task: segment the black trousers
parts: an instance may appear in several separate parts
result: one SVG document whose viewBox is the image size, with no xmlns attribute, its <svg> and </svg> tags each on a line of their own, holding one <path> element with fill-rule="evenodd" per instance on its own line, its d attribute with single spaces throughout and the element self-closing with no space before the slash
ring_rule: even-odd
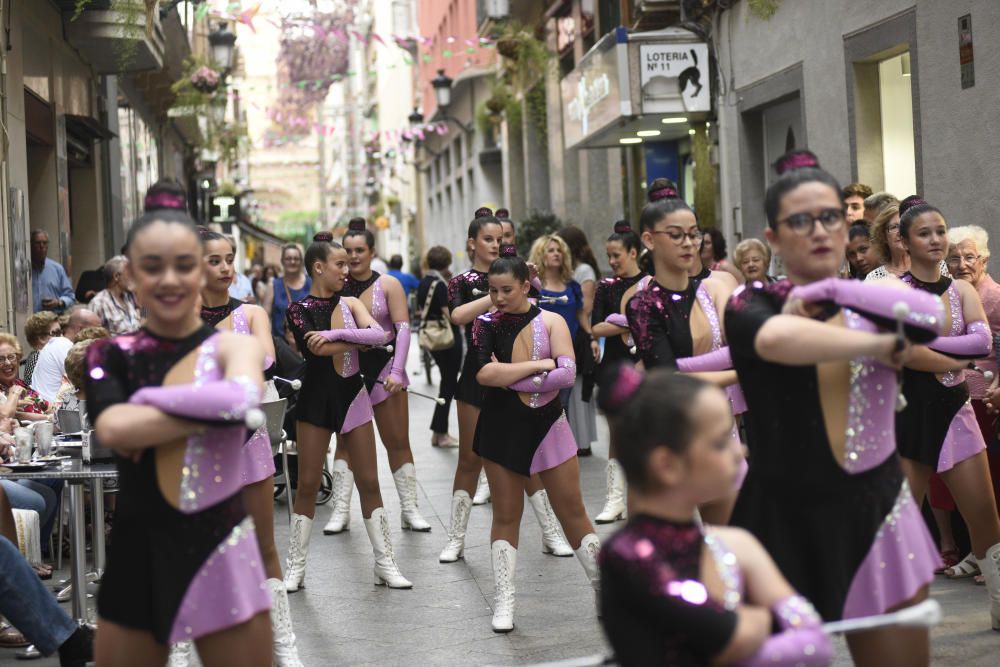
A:
<svg viewBox="0 0 1000 667">
<path fill-rule="evenodd" d="M 448 433 L 450 406 L 456 390 L 458 377 L 462 361 L 462 340 L 456 332 L 454 346 L 450 348 L 431 353 L 440 373 L 439 397 L 445 400 L 444 405 L 437 405 L 434 412 L 430 428 L 435 433 Z"/>
</svg>

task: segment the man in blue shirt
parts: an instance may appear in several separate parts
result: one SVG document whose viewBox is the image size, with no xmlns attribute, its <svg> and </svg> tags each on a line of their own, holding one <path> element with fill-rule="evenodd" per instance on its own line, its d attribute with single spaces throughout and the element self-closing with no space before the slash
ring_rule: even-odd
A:
<svg viewBox="0 0 1000 667">
<path fill-rule="evenodd" d="M 31 230 L 30 238 L 32 271 L 32 282 L 33 312 L 38 312 L 42 310 L 49 310 L 60 312 L 75 303 L 75 294 L 65 269 L 57 262 L 47 258 L 49 239 L 46 232 L 39 229 Z"/>
<path fill-rule="evenodd" d="M 403 261 L 401 255 L 395 254 L 390 259 L 388 266 L 388 274 L 396 278 L 401 284 L 404 290 L 406 297 L 409 298 L 411 291 L 417 289 L 420 282 L 413 274 L 407 273 L 402 271 Z"/>
</svg>

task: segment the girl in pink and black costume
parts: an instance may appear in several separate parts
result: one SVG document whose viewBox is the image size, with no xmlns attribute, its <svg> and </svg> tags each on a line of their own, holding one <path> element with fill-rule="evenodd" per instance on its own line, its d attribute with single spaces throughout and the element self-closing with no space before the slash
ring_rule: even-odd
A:
<svg viewBox="0 0 1000 667">
<path fill-rule="evenodd" d="M 243 497 L 249 513 L 254 520 L 272 602 L 271 619 L 272 623 L 274 660 L 277 667 L 296 667 L 300 665 L 282 572 L 274 535 L 274 480 L 275 466 L 266 423 L 255 430 L 243 447 Z M 216 232 L 202 228 L 201 235 L 205 250 L 205 285 L 202 290 L 202 305 L 200 314 L 203 321 L 216 329 L 254 337 L 264 351 L 264 375 L 266 380 L 263 401 L 271 401 L 279 399 L 273 382 L 274 362 L 274 348 L 269 317 L 263 308 L 242 302 L 230 296 L 228 290 L 235 276 L 235 248 L 231 240 Z M 177 664 L 181 657 L 173 655 L 171 664 Z"/>
<path fill-rule="evenodd" d="M 838 181 L 820 168 L 814 155 L 804 151 L 788 154 L 778 163 L 779 179 L 766 191 L 767 240 L 782 256 L 789 277 L 768 285 L 758 281 L 737 290 L 726 309 L 725 325 L 733 362 L 748 403 L 751 464 L 733 512 L 732 524 L 747 528 L 764 544 L 792 585 L 814 603 L 825 620 L 870 616 L 915 604 L 925 597 L 939 557 L 906 482 L 895 448 L 896 371 L 908 359 L 917 359 L 920 348 L 911 349 L 898 336 L 883 329 L 896 327 L 894 312 L 902 316 L 903 335 L 914 342 L 927 343 L 939 334 L 943 312 L 939 302 L 918 291 L 836 279 L 848 239 L 844 205 Z M 920 665 L 930 660 L 926 628 L 890 627 L 847 636 L 852 655 L 857 664 Z"/>
<path fill-rule="evenodd" d="M 908 404 L 896 419 L 898 444 L 907 476 L 917 502 L 922 504 L 932 472 L 937 472 L 952 494 L 969 530 L 972 547 L 963 567 L 977 565 L 984 577 L 991 603 L 991 626 L 1000 632 L 1000 524 L 992 496 L 992 482 L 983 438 L 970 402 L 964 370 L 936 374 L 927 370 L 907 367 L 904 371 L 903 388 Z M 940 211 L 914 195 L 900 203 L 900 235 L 911 257 L 911 269 L 900 278 L 915 289 L 933 295 L 944 304 L 946 334 L 928 345 L 930 349 L 964 364 L 987 355 L 992 347 L 991 331 L 977 291 L 970 283 L 942 276 L 939 266 L 948 248 L 947 225 Z"/>
<path fill-rule="evenodd" d="M 794 591 L 757 540 L 743 529 L 703 526 L 696 518 L 698 505 L 711 503 L 728 494 L 738 474 L 742 454 L 737 440 L 732 439 L 732 418 L 725 394 L 703 381 L 657 368 L 643 375 L 627 362 L 608 372 L 597 399 L 608 420 L 630 488 L 632 514 L 626 525 L 606 542 L 600 554 L 602 622 L 618 664 L 628 667 L 639 665 L 738 665 L 756 667 L 767 665 L 817 667 L 831 663 L 832 650 L 813 605 Z"/>
<path fill-rule="evenodd" d="M 412 584 L 400 573 L 394 558 L 388 519 L 383 506 L 378 480 L 372 406 L 360 372 L 358 348 L 380 345 L 385 339 L 385 332 L 357 299 L 340 295 L 349 270 L 346 250 L 324 231 L 315 236 L 305 255 L 306 268 L 312 280 L 309 296 L 289 306 L 285 320 L 305 358 L 306 366 L 296 410 L 299 464 L 298 491 L 295 497 L 285 578 L 286 590 L 293 592 L 304 586 L 305 566 L 323 463 L 332 434 L 338 434 L 338 446 L 349 450 L 366 530 L 375 555 L 374 584 L 397 588 L 411 588 Z"/>
<path fill-rule="evenodd" d="M 378 348 L 369 348 L 359 351 L 361 373 L 373 406 L 374 419 L 388 456 L 390 467 L 400 500 L 402 527 L 416 531 L 427 532 L 432 528 L 419 512 L 417 501 L 417 486 L 413 455 L 409 440 L 408 398 L 405 390 L 409 383 L 405 368 L 411 337 L 407 299 L 400 282 L 393 276 L 380 274 L 370 268 L 375 255 L 375 239 L 362 218 L 353 218 L 342 241 L 349 258 L 350 272 L 341 295 L 358 298 L 386 333 Z M 324 534 L 336 534 L 349 528 L 353 478 L 347 449 L 337 447 L 333 473 L 333 508 L 330 520 L 324 528 Z M 393 345 L 393 352 L 388 352 L 384 345 Z"/>
<path fill-rule="evenodd" d="M 496 588 L 492 626 L 495 632 L 508 632 L 514 628 L 514 583 L 519 529 L 528 477 L 537 473 L 545 487 L 555 512 L 595 590 L 598 586 L 596 555 L 601 545 L 585 512 L 579 484 L 579 468 L 576 445 L 558 394 L 560 390 L 574 385 L 576 369 L 572 340 L 567 325 L 560 315 L 541 310 L 529 301 L 530 279 L 528 264 L 516 256 L 514 246 L 505 246 L 489 271 L 489 292 L 496 311 L 479 316 L 474 323 L 472 354 L 477 368 L 476 379 L 486 389 L 475 433 L 474 452 L 482 458 L 492 493 L 493 511 L 491 550 Z"/>
<path fill-rule="evenodd" d="M 138 332 L 95 342 L 88 351 L 87 397 L 98 440 L 117 451 L 121 487 L 107 566 L 98 600 L 100 629 L 97 635 L 96 661 L 103 665 L 164 664 L 169 643 L 193 639 L 204 665 L 242 664 L 271 665 L 270 600 L 252 518 L 247 516 L 242 497 L 242 454 L 247 413 L 258 406 L 261 391 L 263 352 L 252 338 L 214 331 L 200 320 L 197 305 L 203 276 L 203 247 L 193 223 L 183 212 L 156 210 L 141 217 L 130 227 L 126 243 L 129 280 L 146 310 L 146 325 Z"/>
</svg>

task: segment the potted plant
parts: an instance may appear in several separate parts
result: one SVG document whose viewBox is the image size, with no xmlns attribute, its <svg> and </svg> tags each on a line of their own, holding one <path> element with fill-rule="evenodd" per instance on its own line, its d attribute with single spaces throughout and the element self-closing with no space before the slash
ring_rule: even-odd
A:
<svg viewBox="0 0 1000 667">
<path fill-rule="evenodd" d="M 214 93 L 218 88 L 221 82 L 221 77 L 219 73 L 207 65 L 202 65 L 191 73 L 188 79 L 192 87 L 197 91 L 208 94 Z"/>
</svg>

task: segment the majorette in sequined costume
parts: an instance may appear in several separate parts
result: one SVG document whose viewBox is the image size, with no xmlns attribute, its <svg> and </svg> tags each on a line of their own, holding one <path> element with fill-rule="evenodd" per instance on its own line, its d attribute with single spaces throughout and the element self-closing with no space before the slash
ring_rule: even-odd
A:
<svg viewBox="0 0 1000 667">
<path fill-rule="evenodd" d="M 599 557 L 602 583 L 601 620 L 618 664 L 632 666 L 671 666 L 684 667 L 710 664 L 734 638 L 738 622 L 738 610 L 745 596 L 745 581 L 736 557 L 720 536 L 710 529 L 706 533 L 695 523 L 680 523 L 645 515 L 634 517 L 604 544 Z M 772 609 L 776 630 L 753 655 L 739 663 L 744 666 L 809 667 L 829 664 L 832 650 L 815 609 L 804 597 L 793 595 L 780 600 Z M 702 575 L 703 552 L 706 546 L 724 589 L 721 602 L 711 598 Z"/>
<path fill-rule="evenodd" d="M 909 339 L 927 343 L 939 333 L 943 309 L 936 299 L 915 291 L 830 278 L 794 289 L 788 280 L 739 288 L 727 306 L 725 325 L 733 361 L 748 401 L 752 462 L 733 513 L 732 524 L 747 528 L 762 542 L 791 584 L 815 604 L 825 621 L 879 614 L 909 599 L 930 582 L 940 558 L 905 481 L 895 446 L 896 371 L 865 356 L 841 363 L 790 366 L 762 359 L 755 348 L 757 334 L 770 318 L 779 314 L 790 297 L 824 307 L 819 319 L 841 318 L 845 328 L 875 333 L 877 325 L 894 327 L 893 306 L 903 301 L 910 309 L 904 323 Z M 845 406 L 847 415 L 825 410 L 826 406 Z M 847 397 L 834 394 L 836 386 L 847 388 Z"/>
<path fill-rule="evenodd" d="M 458 307 L 487 295 L 489 286 L 487 273 L 470 268 L 466 271 L 452 277 L 448 284 L 448 304 L 450 312 L 454 312 Z M 465 354 L 454 399 L 476 407 L 482 407 L 483 389 L 476 380 L 476 367 L 475 356 L 472 352 L 473 344 L 473 324 L 465 325 Z"/>
<path fill-rule="evenodd" d="M 243 450 L 243 464 L 242 473 L 244 485 L 249 485 L 272 477 L 276 471 L 266 424 L 258 428 L 246 443 Z M 231 330 L 238 334 L 253 335 L 246 312 L 245 303 L 231 297 L 226 305 L 215 307 L 201 306 L 201 319 L 210 326 L 217 327 L 222 322 L 231 317 Z M 274 369 L 274 359 L 269 356 L 264 357 L 266 383 L 262 400 L 265 401 L 278 399 L 272 378 Z"/>
<path fill-rule="evenodd" d="M 206 432 L 188 437 L 183 450 L 183 469 L 178 472 L 179 488 L 161 489 L 161 484 L 170 479 L 171 470 L 158 471 L 158 455 L 168 447 L 146 448 L 137 462 L 119 457 L 120 489 L 108 560 L 98 600 L 99 615 L 121 626 L 151 632 L 157 641 L 165 643 L 194 639 L 243 623 L 271 606 L 252 518 L 247 517 L 242 500 L 241 456 L 247 432 L 243 422 L 247 410 L 259 404 L 259 389 L 248 379 L 224 379 L 217 360 L 218 333 L 206 325 L 184 339 L 165 339 L 145 330 L 95 342 L 88 351 L 87 397 L 90 413 L 95 423 L 102 410 L 122 402 L 153 406 L 170 415 L 208 422 Z M 193 383 L 161 386 L 172 367 L 190 354 L 196 355 Z M 167 500 L 176 495 L 176 504 Z"/>
</svg>

